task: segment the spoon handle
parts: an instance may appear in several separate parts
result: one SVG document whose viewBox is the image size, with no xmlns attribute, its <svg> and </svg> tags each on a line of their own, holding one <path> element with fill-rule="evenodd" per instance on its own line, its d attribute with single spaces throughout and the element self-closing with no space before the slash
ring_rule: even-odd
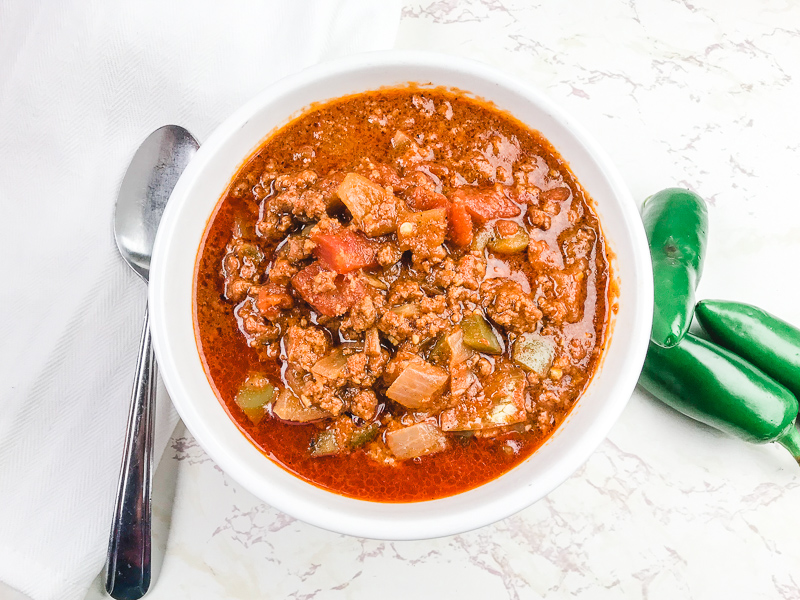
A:
<svg viewBox="0 0 800 600">
<path fill-rule="evenodd" d="M 151 573 L 151 503 L 152 457 L 157 370 L 157 364 L 154 358 L 149 325 L 149 312 L 146 308 L 141 337 L 134 384 L 127 426 L 125 446 L 117 492 L 117 497 L 109 544 L 106 568 L 106 591 L 114 598 L 121 600 L 134 600 L 142 597 L 148 590 Z"/>
</svg>

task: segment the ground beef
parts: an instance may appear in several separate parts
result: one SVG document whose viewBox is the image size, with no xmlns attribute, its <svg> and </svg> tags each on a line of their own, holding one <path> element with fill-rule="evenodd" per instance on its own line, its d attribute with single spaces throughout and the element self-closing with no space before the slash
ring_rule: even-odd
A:
<svg viewBox="0 0 800 600">
<path fill-rule="evenodd" d="M 284 341 L 286 352 L 286 358 L 289 363 L 305 371 L 311 371 L 313 365 L 325 355 L 330 348 L 330 340 L 322 328 L 314 326 L 303 327 L 299 325 L 291 325 L 286 333 Z"/>
<path fill-rule="evenodd" d="M 587 260 L 590 256 L 595 244 L 596 236 L 594 231 L 586 227 L 579 227 L 562 234 L 562 251 L 567 265 L 571 265 L 582 260 Z"/>
<path fill-rule="evenodd" d="M 300 235 L 288 236 L 284 249 L 281 253 L 289 263 L 297 264 L 310 257 L 316 245 L 312 240 L 305 236 Z"/>
<path fill-rule="evenodd" d="M 472 290 L 463 286 L 453 285 L 447 288 L 446 297 L 451 316 L 454 323 L 458 323 L 462 320 L 464 315 L 474 312 L 480 304 L 480 295 L 478 290 Z"/>
<path fill-rule="evenodd" d="M 222 262 L 224 293 L 227 299 L 236 302 L 241 301 L 248 293 L 253 284 L 259 283 L 261 266 L 265 259 L 264 253 L 256 244 L 246 241 L 241 237 L 235 235 L 226 247 L 226 252 Z"/>
<path fill-rule="evenodd" d="M 583 317 L 584 304 L 586 296 L 586 281 L 588 265 L 585 259 L 574 263 L 564 270 L 553 271 L 546 275 L 540 275 L 537 280 L 540 296 L 538 304 L 544 314 L 554 322 L 579 322 Z"/>
<path fill-rule="evenodd" d="M 551 239 L 536 239 L 531 237 L 528 247 L 528 259 L 531 265 L 538 271 L 545 271 L 553 269 L 559 269 L 563 267 L 563 259 L 561 253 L 554 243 Z"/>
<path fill-rule="evenodd" d="M 402 255 L 402 252 L 396 244 L 392 242 L 389 242 L 382 244 L 377 253 L 377 261 L 381 266 L 385 267 L 393 265 L 399 261 Z"/>
<path fill-rule="evenodd" d="M 268 277 L 271 282 L 280 285 L 289 285 L 293 276 L 299 272 L 300 267 L 290 262 L 287 258 L 281 257 L 277 257 L 273 262 L 268 271 Z"/>
<path fill-rule="evenodd" d="M 395 168 L 390 165 L 382 163 L 376 163 L 365 157 L 360 162 L 356 168 L 355 172 L 363 175 L 375 183 L 384 187 L 389 187 L 396 189 L 401 188 L 401 179 Z"/>
<path fill-rule="evenodd" d="M 281 338 L 282 331 L 279 325 L 266 322 L 256 307 L 253 298 L 248 297 L 245 301 L 241 302 L 236 308 L 234 312 L 239 326 L 239 330 L 243 333 L 250 347 L 267 346 Z M 273 348 L 271 354 L 275 353 Z"/>
<path fill-rule="evenodd" d="M 467 254 L 458 261 L 452 283 L 457 286 L 461 286 L 469 290 L 478 290 L 481 282 L 486 275 L 486 270 L 487 266 L 485 258 L 481 256 L 473 254 Z"/>
<path fill-rule="evenodd" d="M 284 311 L 294 306 L 294 300 L 285 286 L 271 283 L 257 287 L 251 287 L 250 293 L 255 292 L 256 304 L 257 310 L 262 317 L 272 321 L 277 321 Z"/>
<path fill-rule="evenodd" d="M 300 400 L 304 400 L 329 412 L 335 416 L 340 414 L 347 408 L 347 404 L 338 394 L 339 389 L 346 383 L 343 381 L 332 381 L 322 377 L 316 376 L 312 376 L 306 383 L 303 388 L 303 394 Z"/>
<path fill-rule="evenodd" d="M 348 382 L 356 387 L 369 388 L 373 385 L 378 378 L 382 376 L 384 369 L 389 358 L 388 352 L 384 351 L 375 356 L 370 356 L 363 352 L 359 352 L 351 355 L 347 358 L 346 370 Z"/>
<path fill-rule="evenodd" d="M 448 256 L 429 271 L 428 276 L 425 281 L 438 290 L 443 290 L 447 288 L 452 284 L 456 274 L 456 265 L 454 260 Z"/>
<path fill-rule="evenodd" d="M 341 331 L 351 337 L 356 337 L 356 334 L 361 334 L 375 325 L 379 315 L 379 311 L 383 306 L 384 303 L 382 294 L 373 293 L 364 295 L 362 299 L 351 307 L 345 318 L 342 319 L 340 326 Z"/>
<path fill-rule="evenodd" d="M 378 405 L 378 398 L 372 390 L 359 390 L 350 401 L 350 409 L 351 413 L 365 421 L 370 421 L 375 417 Z"/>
<path fill-rule="evenodd" d="M 402 315 L 390 310 L 382 314 L 378 322 L 378 329 L 385 334 L 390 343 L 397 345 L 402 340 L 410 339 L 415 332 L 413 319 Z"/>
<path fill-rule="evenodd" d="M 501 279 L 492 279 L 483 282 L 480 287 L 481 303 L 487 314 L 496 324 L 516 333 L 535 331 L 542 314 L 530 294 L 525 293 L 519 283 L 513 280 Z"/>
<path fill-rule="evenodd" d="M 391 287 L 387 300 L 387 304 L 395 306 L 405 303 L 418 301 L 425 295 L 417 281 L 399 280 Z"/>
<path fill-rule="evenodd" d="M 313 170 L 304 170 L 298 173 L 281 175 L 274 180 L 275 194 L 264 199 L 261 205 L 261 216 L 254 226 L 258 235 L 268 240 L 278 240 L 295 226 L 295 219 L 305 223 L 317 221 L 326 217 L 329 210 L 340 202 L 331 192 L 331 188 L 336 181 L 335 177 L 325 178 L 318 183 L 318 175 Z"/>
<path fill-rule="evenodd" d="M 527 213 L 529 221 L 531 225 L 545 231 L 549 230 L 551 226 L 551 216 L 543 210 L 530 206 Z"/>
</svg>

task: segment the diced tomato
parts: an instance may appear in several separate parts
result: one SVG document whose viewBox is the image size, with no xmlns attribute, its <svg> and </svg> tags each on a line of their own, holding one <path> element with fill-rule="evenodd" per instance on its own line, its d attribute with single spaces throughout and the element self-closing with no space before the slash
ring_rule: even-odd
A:
<svg viewBox="0 0 800 600">
<path fill-rule="evenodd" d="M 519 230 L 519 226 L 516 222 L 512 221 L 504 220 L 499 220 L 495 225 L 496 230 L 498 235 L 503 238 L 512 236 L 516 234 Z"/>
<path fill-rule="evenodd" d="M 318 261 L 304 268 L 292 278 L 292 284 L 305 301 L 309 303 L 314 309 L 323 315 L 331 317 L 342 315 L 366 295 L 367 289 L 363 281 L 352 274 L 337 274 L 333 271 L 325 267 Z"/>
<path fill-rule="evenodd" d="M 469 246 L 472 242 L 473 238 L 473 228 L 472 219 L 463 202 L 458 201 L 451 204 L 449 208 L 448 221 L 448 236 L 451 241 L 458 246 L 463 247 Z"/>
<path fill-rule="evenodd" d="M 569 187 L 557 187 L 541 192 L 540 197 L 543 201 L 563 202 L 570 198 L 571 193 Z"/>
<path fill-rule="evenodd" d="M 272 320 L 278 317 L 281 313 L 282 309 L 287 309 L 293 307 L 293 300 L 285 286 L 272 283 L 268 283 L 258 289 L 258 293 L 256 299 L 256 307 L 260 314 L 266 318 Z"/>
<path fill-rule="evenodd" d="M 508 218 L 515 217 L 521 214 L 521 208 L 507 197 L 501 189 L 481 190 L 466 190 L 462 188 L 456 191 L 452 197 L 453 202 L 461 201 L 469 213 L 478 224 L 483 224 L 490 220 L 501 218 Z"/>
<path fill-rule="evenodd" d="M 406 201 L 407 205 L 413 210 L 422 211 L 446 207 L 450 204 L 445 196 L 422 186 L 415 186 L 407 196 Z"/>
<path fill-rule="evenodd" d="M 340 274 L 344 274 L 360 268 L 374 266 L 378 264 L 376 259 L 377 245 L 362 235 L 349 229 L 342 229 L 338 231 L 317 233 L 310 238 L 317 245 L 313 252 L 322 264 Z"/>
</svg>

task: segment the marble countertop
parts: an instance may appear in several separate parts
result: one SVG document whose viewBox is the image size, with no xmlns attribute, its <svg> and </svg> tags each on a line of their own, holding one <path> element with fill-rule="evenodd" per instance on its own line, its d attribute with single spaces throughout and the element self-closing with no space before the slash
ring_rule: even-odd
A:
<svg viewBox="0 0 800 600">
<path fill-rule="evenodd" d="M 480 598 L 515 599 L 552 598 L 611 599 L 800 598 L 800 471 L 786 451 L 774 446 L 751 446 L 689 421 L 637 389 L 618 424 L 585 465 L 548 497 L 502 522 L 465 534 L 421 542 L 382 542 L 333 534 L 295 520 L 260 502 L 219 469 L 180 424 L 157 471 L 155 487 L 156 578 L 148 599 L 335 599 Z M 800 127 L 800 4 L 777 0 L 730 3 L 723 0 L 581 0 L 566 2 L 425 0 L 404 6 L 396 48 L 438 51 L 483 60 L 543 90 L 586 126 L 613 158 L 638 201 L 661 188 L 676 185 L 692 188 L 709 200 L 711 229 L 709 251 L 699 296 L 730 298 L 754 303 L 800 324 L 800 284 L 796 275 L 800 244 Z M 105 598 L 99 578 L 86 600 Z"/>
</svg>

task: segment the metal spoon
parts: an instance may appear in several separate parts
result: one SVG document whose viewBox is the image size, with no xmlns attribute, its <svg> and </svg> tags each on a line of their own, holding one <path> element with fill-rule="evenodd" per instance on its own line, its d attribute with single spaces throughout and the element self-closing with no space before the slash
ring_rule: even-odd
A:
<svg viewBox="0 0 800 600">
<path fill-rule="evenodd" d="M 147 592 L 150 583 L 152 455 L 157 368 L 154 358 L 149 327 L 149 316 L 146 308 L 140 343 L 119 482 L 114 518 L 110 536 L 106 568 L 106 591 L 117 600 L 132 600 L 140 598 Z M 199 146 L 193 136 L 181 126 L 169 125 L 152 132 L 137 150 L 123 179 L 116 204 L 114 229 L 117 246 L 124 260 L 147 284 L 153 246 L 158 225 L 169 197 L 181 174 Z"/>
</svg>

